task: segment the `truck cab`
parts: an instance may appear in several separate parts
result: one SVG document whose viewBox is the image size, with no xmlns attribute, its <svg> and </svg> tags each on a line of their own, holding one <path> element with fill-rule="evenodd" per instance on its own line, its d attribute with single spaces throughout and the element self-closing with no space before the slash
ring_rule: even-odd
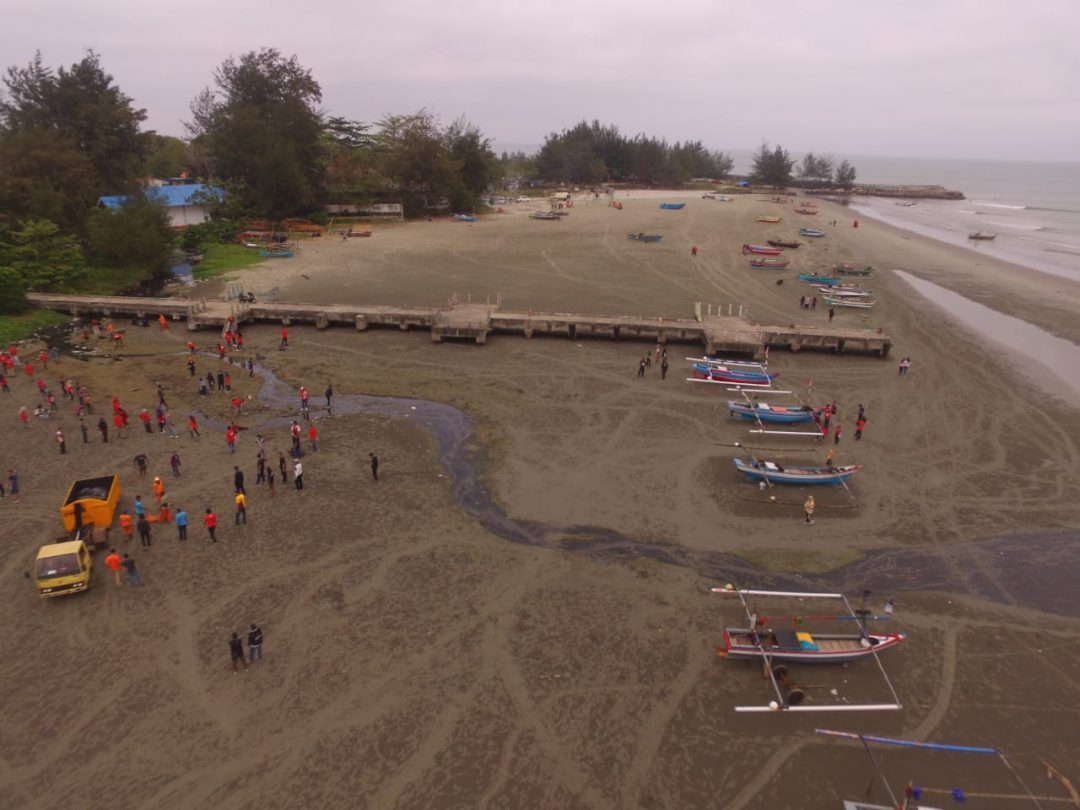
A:
<svg viewBox="0 0 1080 810">
<path fill-rule="evenodd" d="M 92 572 L 92 556 L 85 542 L 81 540 L 54 543 L 43 546 L 38 553 L 35 566 L 35 578 L 40 596 L 48 598 L 82 592 L 90 589 Z"/>
</svg>

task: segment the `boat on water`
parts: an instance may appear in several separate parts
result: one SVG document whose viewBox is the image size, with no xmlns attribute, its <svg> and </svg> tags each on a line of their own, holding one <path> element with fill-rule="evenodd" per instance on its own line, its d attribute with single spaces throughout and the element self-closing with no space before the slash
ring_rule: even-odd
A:
<svg viewBox="0 0 1080 810">
<path fill-rule="evenodd" d="M 680 210 L 684 208 L 686 204 L 685 202 L 681 203 L 669 203 L 665 202 L 660 204 L 660 208 L 664 210 Z"/>
<path fill-rule="evenodd" d="M 832 307 L 848 308 L 869 309 L 876 305 L 877 301 L 867 298 L 861 298 L 837 296 L 826 293 L 823 296 L 825 302 Z"/>
<path fill-rule="evenodd" d="M 743 247 L 743 251 L 744 255 L 749 253 L 754 254 L 772 256 L 780 255 L 782 251 L 781 248 L 770 246 L 751 244 L 745 244 Z"/>
<path fill-rule="evenodd" d="M 693 362 L 692 367 L 692 379 L 710 382 L 716 382 L 746 386 L 770 386 L 773 380 L 777 378 L 778 374 L 771 374 L 758 367 L 739 367 L 713 362 Z"/>
<path fill-rule="evenodd" d="M 644 233 L 641 232 L 637 233 L 629 233 L 627 237 L 630 240 L 642 242 L 658 242 L 662 240 L 662 235 L 653 233 Z"/>
<path fill-rule="evenodd" d="M 727 658 L 763 660 L 785 663 L 840 663 L 858 660 L 897 646 L 906 639 L 903 633 L 876 634 L 868 633 L 813 633 L 791 629 L 749 628 L 726 628 L 718 654 Z"/>
<path fill-rule="evenodd" d="M 781 248 L 797 249 L 802 243 L 795 240 L 785 240 L 777 238 L 772 238 L 767 240 L 767 244 L 770 246 Z"/>
<path fill-rule="evenodd" d="M 454 217 L 455 220 L 463 222 L 477 222 L 479 219 L 479 217 L 471 215 L 461 214 L 455 214 Z"/>
<path fill-rule="evenodd" d="M 833 266 L 833 271 L 843 275 L 854 276 L 870 276 L 873 272 L 872 266 L 861 266 L 850 263 L 839 263 Z"/>
<path fill-rule="evenodd" d="M 790 264 L 789 260 L 770 257 L 765 257 L 761 258 L 751 258 L 750 265 L 755 268 L 761 268 L 784 269 Z"/>
<path fill-rule="evenodd" d="M 839 467 L 821 466 L 785 466 L 777 462 L 740 459 L 736 457 L 733 461 L 737 470 L 745 475 L 751 482 L 766 482 L 774 484 L 797 485 L 814 485 L 835 486 L 843 483 L 861 469 L 863 465 L 851 465 Z"/>
<path fill-rule="evenodd" d="M 826 235 L 824 231 L 814 228 L 800 228 L 799 234 L 802 236 L 818 238 L 825 237 Z"/>
<path fill-rule="evenodd" d="M 903 201 L 895 203 L 895 205 L 901 207 L 913 207 L 919 204 L 917 201 Z"/>
<path fill-rule="evenodd" d="M 980 241 L 990 241 L 996 239 L 997 233 L 989 233 L 978 231 L 968 234 L 968 239 Z"/>
<path fill-rule="evenodd" d="M 737 418 L 750 421 L 759 421 L 763 423 L 794 424 L 802 424 L 812 422 L 814 418 L 814 412 L 808 405 L 794 408 L 753 401 L 746 403 L 741 403 L 730 399 L 727 404 L 731 415 Z"/>
<path fill-rule="evenodd" d="M 800 273 L 797 278 L 801 282 L 830 287 L 838 285 L 842 283 L 840 278 L 825 276 L 820 276 L 816 274 Z"/>
<path fill-rule="evenodd" d="M 757 223 L 758 222 L 773 224 L 780 223 L 781 221 L 781 217 L 773 216 L 760 216 L 756 218 Z"/>
<path fill-rule="evenodd" d="M 553 211 L 534 211 L 529 214 L 530 218 L 538 220 L 553 221 L 559 221 L 560 217 L 558 213 Z"/>
</svg>

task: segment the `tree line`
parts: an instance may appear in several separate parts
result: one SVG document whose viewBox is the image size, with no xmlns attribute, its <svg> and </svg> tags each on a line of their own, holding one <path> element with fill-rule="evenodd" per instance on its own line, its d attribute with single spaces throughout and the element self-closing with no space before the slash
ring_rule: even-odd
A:
<svg viewBox="0 0 1080 810">
<path fill-rule="evenodd" d="M 768 143 L 763 143 L 754 154 L 750 179 L 757 183 L 775 187 L 785 186 L 797 182 L 802 185 L 848 189 L 853 186 L 857 173 L 855 168 L 845 159 L 835 166 L 832 158 L 810 152 L 805 154 L 798 168 L 798 180 L 795 175 L 796 160 L 780 145 L 770 148 Z"/>
</svg>

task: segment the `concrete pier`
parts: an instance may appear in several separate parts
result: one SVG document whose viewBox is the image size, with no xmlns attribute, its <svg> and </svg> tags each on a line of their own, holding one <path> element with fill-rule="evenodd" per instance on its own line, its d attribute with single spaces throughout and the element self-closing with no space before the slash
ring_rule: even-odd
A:
<svg viewBox="0 0 1080 810">
<path fill-rule="evenodd" d="M 247 304 L 174 298 L 145 298 L 114 296 L 78 296 L 30 293 L 27 297 L 33 307 L 66 312 L 77 316 L 152 317 L 162 314 L 174 321 L 185 320 L 188 330 L 209 329 L 221 330 L 230 320 L 237 324 L 265 322 L 284 324 L 311 324 L 322 330 L 334 325 L 349 325 L 361 332 L 373 327 L 395 327 L 404 331 L 414 328 L 429 330 L 435 344 L 447 339 L 466 339 L 482 345 L 490 335 L 558 336 L 576 340 L 590 337 L 657 342 L 701 343 L 707 354 L 722 353 L 762 359 L 766 348 L 871 353 L 885 358 L 891 349 L 891 337 L 880 331 L 829 326 L 777 325 L 756 324 L 738 315 L 705 315 L 698 319 L 681 319 L 565 313 L 505 311 L 490 304 L 462 304 L 447 308 L 296 304 L 276 302 Z"/>
</svg>

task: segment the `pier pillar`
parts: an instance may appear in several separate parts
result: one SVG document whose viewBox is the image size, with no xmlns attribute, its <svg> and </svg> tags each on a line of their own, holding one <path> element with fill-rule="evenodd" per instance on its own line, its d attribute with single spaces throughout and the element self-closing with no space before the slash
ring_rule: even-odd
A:
<svg viewBox="0 0 1080 810">
<path fill-rule="evenodd" d="M 283 326 L 287 326 L 291 325 L 292 320 L 288 317 L 282 317 L 281 321 Z"/>
<path fill-rule="evenodd" d="M 570 323 L 568 326 L 568 334 L 569 338 L 573 340 L 577 338 L 577 323 Z"/>
<path fill-rule="evenodd" d="M 329 325 L 329 319 L 326 313 L 317 313 L 315 320 L 315 325 L 317 329 L 321 330 L 326 329 Z"/>
</svg>

